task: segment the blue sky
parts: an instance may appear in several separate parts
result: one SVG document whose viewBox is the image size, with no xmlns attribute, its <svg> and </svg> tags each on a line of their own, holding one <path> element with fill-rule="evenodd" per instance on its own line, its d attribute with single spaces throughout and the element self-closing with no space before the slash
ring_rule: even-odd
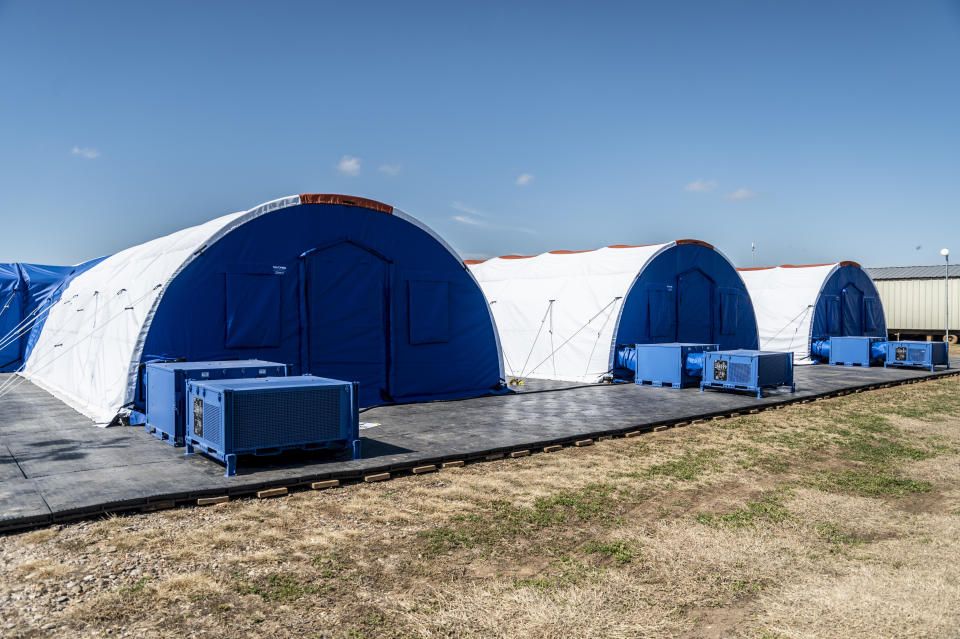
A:
<svg viewBox="0 0 960 639">
<path fill-rule="evenodd" d="M 868 266 L 937 263 L 944 244 L 960 257 L 960 7 L 956 1 L 567 3 L 355 2 L 0 2 L 0 261 L 75 263 L 280 196 L 303 192 L 344 192 L 386 201 L 429 223 L 467 257 L 697 238 L 714 243 L 739 265 L 750 265 L 750 241 L 758 243 L 758 264 L 857 260 Z"/>
</svg>

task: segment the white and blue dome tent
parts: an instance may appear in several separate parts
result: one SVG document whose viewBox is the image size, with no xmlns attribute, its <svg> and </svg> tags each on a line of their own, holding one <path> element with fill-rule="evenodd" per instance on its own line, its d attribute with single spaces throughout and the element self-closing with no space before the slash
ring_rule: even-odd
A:
<svg viewBox="0 0 960 639">
<path fill-rule="evenodd" d="M 796 364 L 815 363 L 810 347 L 814 341 L 835 336 L 887 337 L 885 317 L 879 294 L 871 278 L 856 262 L 843 261 L 837 263 L 806 265 L 787 265 L 739 269 L 750 294 L 756 312 L 761 349 L 794 352 Z"/>
<path fill-rule="evenodd" d="M 679 342 L 719 344 L 722 349 L 756 348 L 758 341 L 756 321 L 747 291 L 736 269 L 723 254 L 707 243 L 696 240 L 678 240 L 666 243 L 642 246 L 617 245 L 588 251 L 554 251 L 532 256 L 509 255 L 482 261 L 467 261 L 486 295 L 498 327 L 508 377 L 522 379 L 526 377 L 595 383 L 614 373 L 618 345 Z"/>
<path fill-rule="evenodd" d="M 46 318 L 47 311 L 59 298 L 59 294 L 72 278 L 95 264 L 100 260 L 93 260 L 83 264 L 71 266 L 58 266 L 21 263 L 0 263 L 0 373 L 20 370 L 24 360 L 29 354 Z"/>
<path fill-rule="evenodd" d="M 260 359 L 290 364 L 293 375 L 307 373 L 360 383 L 360 406 L 476 396 L 502 389 L 503 370 L 494 322 L 479 286 L 458 255 L 425 225 L 391 206 L 367 199 L 336 195 L 306 194 L 279 199 L 147 242 L 112 255 L 75 278 L 52 309 L 26 365 L 23 375 L 97 422 L 109 422 L 127 408 L 142 410 L 142 364 L 150 361 Z"/>
</svg>

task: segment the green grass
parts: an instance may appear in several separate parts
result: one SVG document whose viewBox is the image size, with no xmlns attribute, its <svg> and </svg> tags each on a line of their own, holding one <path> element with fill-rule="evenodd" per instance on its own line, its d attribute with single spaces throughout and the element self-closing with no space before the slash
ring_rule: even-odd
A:
<svg viewBox="0 0 960 639">
<path fill-rule="evenodd" d="M 583 550 L 589 554 L 602 554 L 612 558 L 619 564 L 623 564 L 630 563 L 637 554 L 634 548 L 627 542 L 620 541 L 602 542 L 590 542 Z"/>
<path fill-rule="evenodd" d="M 142 577 L 135 582 L 134 584 L 120 588 L 119 593 L 126 595 L 137 595 L 144 594 L 147 590 L 147 585 L 151 578 L 149 577 Z"/>
<path fill-rule="evenodd" d="M 922 389 L 904 390 L 897 394 L 895 405 L 890 408 L 889 413 L 908 418 L 923 419 L 938 415 L 960 415 L 960 403 L 949 380 L 939 380 L 934 382 L 928 382 L 922 385 Z"/>
<path fill-rule="evenodd" d="M 841 456 L 851 460 L 867 462 L 873 464 L 889 464 L 895 461 L 904 459 L 916 461 L 934 457 L 937 453 L 906 444 L 896 440 L 883 437 L 878 437 L 872 436 L 849 437 L 842 445 Z"/>
<path fill-rule="evenodd" d="M 817 533 L 820 538 L 828 542 L 831 546 L 829 550 L 831 554 L 844 554 L 847 548 L 865 543 L 865 540 L 846 534 L 835 524 L 828 522 L 817 523 L 815 527 Z"/>
<path fill-rule="evenodd" d="M 674 460 L 648 467 L 644 473 L 649 477 L 668 477 L 685 481 L 692 481 L 707 473 L 716 470 L 718 466 L 716 459 L 719 455 L 719 451 L 711 448 L 697 451 L 685 451 L 681 457 Z"/>
<path fill-rule="evenodd" d="M 514 582 L 514 588 L 518 589 L 525 588 L 547 591 L 580 584 L 592 577 L 598 576 L 603 571 L 588 567 L 581 562 L 566 556 L 562 556 L 551 563 L 550 572 L 556 573 L 551 575 L 541 575 L 536 577 L 519 579 Z"/>
<path fill-rule="evenodd" d="M 274 573 L 268 576 L 265 582 L 258 585 L 242 582 L 235 585 L 234 590 L 241 595 L 255 594 L 268 601 L 287 602 L 294 601 L 308 595 L 314 595 L 326 592 L 330 588 L 306 582 L 294 575 Z"/>
<path fill-rule="evenodd" d="M 897 497 L 909 494 L 929 492 L 932 488 L 930 482 L 916 480 L 889 475 L 882 471 L 868 469 L 866 470 L 850 470 L 838 472 L 829 472 L 812 479 L 812 485 L 820 490 L 872 497 Z"/>
<path fill-rule="evenodd" d="M 744 528 L 751 527 L 762 521 L 770 523 L 780 523 L 792 517 L 782 502 L 784 492 L 778 491 L 764 497 L 761 501 L 747 503 L 745 507 L 722 515 L 717 515 L 706 513 L 701 513 L 696 516 L 697 521 L 702 524 L 713 526 L 726 526 L 732 528 Z"/>
<path fill-rule="evenodd" d="M 606 483 L 592 483 L 578 490 L 562 491 L 550 496 L 537 498 L 531 507 L 518 507 L 502 499 L 482 503 L 479 512 L 454 517 L 453 525 L 426 531 L 420 535 L 426 539 L 428 551 L 436 553 L 458 547 L 471 548 L 479 546 L 491 546 L 503 540 L 527 536 L 545 528 L 573 521 L 610 520 L 613 506 L 617 503 L 614 486 Z"/>
</svg>

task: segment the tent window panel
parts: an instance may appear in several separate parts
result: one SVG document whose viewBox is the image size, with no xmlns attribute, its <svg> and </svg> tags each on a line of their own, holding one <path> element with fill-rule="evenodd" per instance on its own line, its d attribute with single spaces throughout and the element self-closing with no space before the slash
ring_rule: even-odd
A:
<svg viewBox="0 0 960 639">
<path fill-rule="evenodd" d="M 842 328 L 841 323 L 841 311 L 840 298 L 837 296 L 826 296 L 827 306 L 827 332 L 830 334 L 839 334 Z"/>
<path fill-rule="evenodd" d="M 720 319 L 720 333 L 724 335 L 731 335 L 736 334 L 738 327 L 739 305 L 739 294 L 735 292 L 721 292 Z"/>
<path fill-rule="evenodd" d="M 271 348 L 280 346 L 282 279 L 279 275 L 264 274 L 227 273 L 226 278 L 226 348 Z"/>
<path fill-rule="evenodd" d="M 449 342 L 449 282 L 439 281 L 409 280 L 408 285 L 409 344 L 413 345 L 444 343 Z"/>
<path fill-rule="evenodd" d="M 650 338 L 666 338 L 675 339 L 676 330 L 675 323 L 676 306 L 674 292 L 671 287 L 656 286 L 648 288 L 648 329 Z"/>
</svg>

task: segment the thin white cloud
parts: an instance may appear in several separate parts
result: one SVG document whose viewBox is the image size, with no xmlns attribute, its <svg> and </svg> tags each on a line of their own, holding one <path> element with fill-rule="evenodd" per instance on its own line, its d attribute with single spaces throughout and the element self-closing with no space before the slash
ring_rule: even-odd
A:
<svg viewBox="0 0 960 639">
<path fill-rule="evenodd" d="M 82 157 L 86 159 L 94 159 L 100 156 L 100 152 L 96 149 L 87 147 L 82 147 L 74 146 L 71 151 L 71 154 L 76 155 Z"/>
<path fill-rule="evenodd" d="M 486 218 L 490 217 L 489 214 L 480 211 L 471 207 L 465 205 L 459 202 L 453 202 L 451 206 L 456 211 L 467 214 L 468 216 L 472 216 L 477 217 Z"/>
<path fill-rule="evenodd" d="M 472 227 L 493 230 L 531 234 L 537 234 L 536 230 L 524 227 L 518 227 L 498 224 L 490 220 L 490 216 L 477 210 L 457 202 L 453 202 L 452 207 L 462 214 L 452 216 L 451 219 L 458 223 Z"/>
<path fill-rule="evenodd" d="M 723 196 L 725 199 L 734 200 L 744 200 L 751 199 L 757 196 L 757 193 L 749 189 L 741 188 Z"/>
<path fill-rule="evenodd" d="M 529 184 L 533 181 L 534 177 L 531 173 L 524 173 L 516 178 L 515 184 L 519 186 L 524 186 Z"/>
<path fill-rule="evenodd" d="M 361 167 L 361 159 L 348 155 L 344 155 L 337 164 L 337 170 L 344 175 L 353 176 L 359 175 Z"/>
<path fill-rule="evenodd" d="M 713 180 L 698 179 L 684 186 L 684 190 L 690 192 L 705 192 L 714 190 L 718 187 L 718 183 Z"/>
<path fill-rule="evenodd" d="M 475 226 L 488 226 L 483 221 L 467 215 L 456 215 L 451 218 L 460 223 Z"/>
<path fill-rule="evenodd" d="M 391 176 L 395 176 L 399 174 L 401 167 L 399 164 L 393 165 L 384 164 L 379 167 L 379 171 L 386 174 Z"/>
</svg>

